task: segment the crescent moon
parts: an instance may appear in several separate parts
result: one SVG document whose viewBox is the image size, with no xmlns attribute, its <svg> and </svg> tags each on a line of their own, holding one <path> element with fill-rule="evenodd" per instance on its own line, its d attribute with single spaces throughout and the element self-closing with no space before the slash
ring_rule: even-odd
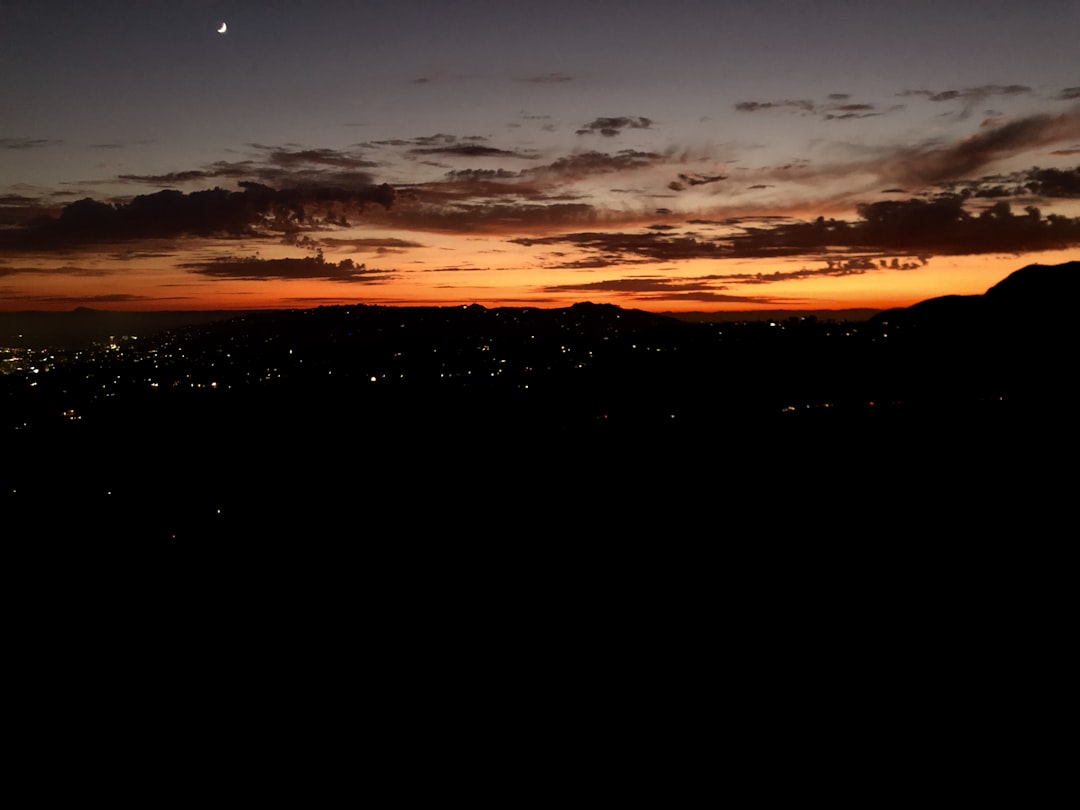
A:
<svg viewBox="0 0 1080 810">
<path fill-rule="evenodd" d="M 223 21 L 217 31 L 219 34 L 223 34 L 227 32 L 227 24 Z"/>
</svg>

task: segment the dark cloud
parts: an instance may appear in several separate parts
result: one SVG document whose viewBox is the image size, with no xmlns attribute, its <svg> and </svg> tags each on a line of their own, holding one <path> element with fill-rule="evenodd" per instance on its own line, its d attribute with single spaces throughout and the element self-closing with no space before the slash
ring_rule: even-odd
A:
<svg viewBox="0 0 1080 810">
<path fill-rule="evenodd" d="M 360 170 L 378 165 L 353 152 L 325 149 L 292 150 L 259 144 L 249 144 L 259 153 L 256 159 L 237 161 L 217 161 L 204 168 L 153 175 L 124 174 L 119 176 L 119 180 L 161 186 L 169 186 L 225 179 L 250 180 L 279 187 L 296 189 L 332 186 L 360 191 L 373 183 L 372 175 Z"/>
<path fill-rule="evenodd" d="M 823 116 L 825 120 L 843 120 L 860 119 L 882 115 L 876 109 L 875 105 L 862 103 L 848 103 L 832 105 L 826 108 Z"/>
<path fill-rule="evenodd" d="M 18 150 L 27 149 L 40 148 L 58 144 L 62 142 L 58 140 L 44 139 L 18 138 L 5 137 L 0 139 L 0 149 Z"/>
<path fill-rule="evenodd" d="M 715 242 L 683 236 L 674 236 L 657 233 L 634 234 L 617 232 L 582 232 L 549 237 L 529 238 L 516 238 L 509 241 L 526 246 L 567 243 L 580 249 L 600 253 L 613 262 L 625 260 L 627 256 L 656 260 L 671 260 L 709 257 L 718 258 L 726 253 L 723 246 Z"/>
<path fill-rule="evenodd" d="M 723 292 L 728 287 L 716 281 L 716 277 L 695 278 L 647 277 L 632 277 L 574 284 L 555 285 L 542 288 L 544 293 L 609 293 L 624 294 L 638 299 L 659 301 L 690 300 L 712 303 L 734 303 L 756 305 L 767 305 L 775 303 L 775 299 L 769 297 L 738 295 Z"/>
<path fill-rule="evenodd" d="M 1072 169 L 1041 169 L 1037 168 L 1005 174 L 990 175 L 973 180 L 954 181 L 943 186 L 947 194 L 958 195 L 967 198 L 1013 198 L 1018 201 L 1031 202 L 1033 197 L 1048 199 L 1080 197 L 1080 166 Z"/>
<path fill-rule="evenodd" d="M 547 230 L 556 228 L 577 227 L 597 221 L 601 216 L 593 206 L 585 203 L 563 202 L 542 203 L 530 202 L 505 203 L 485 202 L 475 203 L 449 197 L 442 199 L 413 199 L 404 194 L 388 219 L 397 226 L 425 230 L 462 232 L 467 231 L 493 233 Z"/>
<path fill-rule="evenodd" d="M 392 275 L 383 271 L 370 270 L 363 264 L 357 265 L 349 258 L 336 263 L 326 261 L 320 251 L 318 255 L 297 258 L 263 259 L 256 257 L 231 257 L 208 262 L 187 263 L 180 266 L 206 276 L 242 280 L 295 279 L 315 279 L 354 283 L 371 283 L 389 280 Z"/>
<path fill-rule="evenodd" d="M 544 287 L 542 291 L 551 293 L 562 292 L 586 292 L 593 291 L 616 292 L 630 292 L 637 293 L 674 290 L 685 291 L 711 290 L 710 285 L 695 279 L 676 279 L 665 277 L 631 277 L 573 284 L 556 285 Z"/>
<path fill-rule="evenodd" d="M 546 74 L 524 78 L 517 80 L 522 82 L 540 84 L 550 84 L 563 83 L 572 81 L 573 77 L 563 73 L 555 72 Z"/>
<path fill-rule="evenodd" d="M 861 103 L 846 103 L 851 95 L 842 93 L 828 94 L 828 103 L 821 105 L 806 99 L 786 99 L 778 101 L 746 101 L 737 103 L 733 106 L 737 111 L 750 113 L 774 110 L 805 114 L 818 114 L 825 120 L 843 120 L 858 119 L 878 116 L 882 114 L 873 104 Z"/>
<path fill-rule="evenodd" d="M 460 222 L 462 227 L 488 227 L 499 222 L 500 229 L 518 221 L 525 228 L 531 223 L 546 228 L 562 223 L 578 226 L 595 219 L 593 207 L 577 202 L 580 195 L 569 185 L 583 178 L 649 168 L 666 159 L 657 153 L 626 149 L 615 153 L 588 151 L 565 156 L 547 164 L 517 171 L 502 169 L 466 169 L 447 171 L 443 180 L 401 188 L 395 221 L 410 222 L 416 217 L 422 222 L 443 222 L 437 228 L 452 227 L 453 222 Z"/>
<path fill-rule="evenodd" d="M 649 129 L 653 123 L 651 119 L 643 117 L 599 117 L 575 131 L 577 135 L 600 134 L 607 137 L 613 137 L 625 129 Z"/>
<path fill-rule="evenodd" d="M 1031 149 L 1042 148 L 1055 143 L 1080 136 L 1080 107 L 1062 115 L 1037 115 L 1020 119 L 983 131 L 944 148 L 920 147 L 898 151 L 881 166 L 884 174 L 904 185 L 924 184 L 934 185 L 971 175 L 994 162 Z"/>
<path fill-rule="evenodd" d="M 929 260 L 925 257 L 906 257 L 902 261 L 899 257 L 879 258 L 877 254 L 834 257 L 827 257 L 820 259 L 823 264 L 815 268 L 802 267 L 796 270 L 784 271 L 723 274 L 709 277 L 728 282 L 735 282 L 745 285 L 764 285 L 787 281 L 797 281 L 825 277 L 842 277 L 859 275 L 880 270 L 912 270 L 926 265 Z"/>
<path fill-rule="evenodd" d="M 339 168 L 352 169 L 368 168 L 375 167 L 377 164 L 357 154 L 343 151 L 323 148 L 316 149 L 292 150 L 257 144 L 250 144 L 254 148 L 267 152 L 266 162 L 275 165 L 288 168 L 299 166 L 331 166 Z"/>
<path fill-rule="evenodd" d="M 36 205 L 41 203 L 40 198 L 32 197 L 16 194 L 7 194 L 5 195 L 0 195 L 0 206 L 17 206 Z"/>
<path fill-rule="evenodd" d="M 454 181 L 482 181 L 507 180 L 517 178 L 521 176 L 521 172 L 517 172 L 504 169 L 463 169 L 459 170 L 451 170 L 446 173 L 447 178 Z"/>
<path fill-rule="evenodd" d="M 224 173 L 202 170 L 187 170 L 157 175 L 140 175 L 126 174 L 117 176 L 119 180 L 159 185 L 171 185 L 199 181 L 221 177 Z M 238 172 L 235 176 L 241 176 Z"/>
<path fill-rule="evenodd" d="M 566 179 L 576 179 L 592 175 L 646 168 L 661 161 L 663 157 L 656 153 L 631 150 L 622 150 L 614 154 L 592 151 L 574 154 L 557 160 L 545 166 L 536 167 L 528 171 L 533 175 L 556 175 Z"/>
<path fill-rule="evenodd" d="M 899 95 L 906 96 L 922 96 L 933 102 L 944 102 L 958 100 L 981 100 L 991 96 L 1008 96 L 1029 93 L 1033 89 L 1025 85 L 1014 84 L 1010 85 L 998 85 L 992 84 L 958 90 L 948 90 L 935 92 L 928 90 L 910 90 L 904 91 Z"/>
<path fill-rule="evenodd" d="M 476 144 L 456 144 L 452 145 L 428 147 L 417 147 L 409 150 L 411 154 L 426 155 L 447 155 L 463 157 L 495 157 L 502 158 L 535 159 L 536 153 L 508 150 Z"/>
<path fill-rule="evenodd" d="M 1063 89 L 1060 94 L 1056 98 L 1059 100 L 1071 100 L 1080 99 L 1080 87 L 1069 87 Z"/>
<path fill-rule="evenodd" d="M 667 187 L 674 191 L 680 191 L 686 188 L 719 182 L 727 179 L 727 175 L 703 175 L 695 173 L 680 173 L 677 180 L 670 182 Z"/>
<path fill-rule="evenodd" d="M 131 294 L 115 293 L 113 294 L 106 294 L 84 297 L 80 299 L 88 302 L 105 303 L 115 303 L 154 300 L 161 300 L 146 296 Z"/>
<path fill-rule="evenodd" d="M 371 238 L 343 239 L 331 237 L 327 237 L 319 240 L 321 244 L 336 248 L 346 248 L 358 252 L 367 250 L 392 249 L 402 249 L 418 247 L 424 247 L 420 242 L 389 237 Z"/>
<path fill-rule="evenodd" d="M 389 210 L 394 200 L 395 190 L 387 185 L 344 188 L 331 186 L 277 190 L 254 182 L 241 182 L 241 191 L 231 192 L 218 188 L 186 194 L 172 189 L 138 196 L 126 203 L 112 204 L 85 198 L 67 205 L 57 218 L 43 217 L 21 228 L 0 231 L 0 246 L 33 249 L 49 249 L 81 244 L 188 235 L 255 235 L 268 232 L 289 232 L 317 225 L 311 212 L 334 204 L 360 211 L 368 204 L 378 204 Z"/>
<path fill-rule="evenodd" d="M 90 306 L 101 304 L 134 302 L 138 303 L 183 300 L 183 298 L 174 296 L 165 297 L 118 293 L 89 296 L 43 295 L 21 295 L 14 292 L 10 297 L 18 300 L 26 305 L 40 306 L 50 309 L 70 308 L 77 306 Z"/>
<path fill-rule="evenodd" d="M 645 300 L 656 301 L 696 301 L 704 303 L 735 303 L 759 306 L 777 305 L 783 303 L 786 299 L 770 297 L 737 295 L 716 293 L 705 291 L 698 292 L 674 292 L 659 294 L 646 294 L 639 297 Z"/>
<path fill-rule="evenodd" d="M 69 265 L 53 268 L 47 268 L 28 266 L 9 266 L 5 264 L 0 264 L 0 277 L 29 274 L 38 275 L 74 276 L 85 277 L 102 277 L 110 275 L 115 271 L 98 268 L 91 268 Z"/>
<path fill-rule="evenodd" d="M 1033 169 L 1028 174 L 1025 188 L 1028 192 L 1043 197 L 1072 198 L 1080 198 L 1080 166 L 1070 169 L 1061 170 L 1053 169 Z"/>
<path fill-rule="evenodd" d="M 964 119 L 971 115 L 986 99 L 996 96 L 1014 96 L 1030 93 L 1032 88 L 1019 84 L 1003 85 L 989 84 L 960 90 L 953 89 L 941 91 L 919 90 L 909 90 L 901 92 L 900 96 L 921 96 L 934 103 L 951 102 L 960 102 L 961 108 L 956 114 L 957 118 Z"/>
<path fill-rule="evenodd" d="M 747 101 L 735 103 L 734 107 L 737 111 L 744 112 L 756 112 L 776 109 L 809 112 L 813 112 L 815 108 L 814 102 L 807 100 L 793 100 L 787 99 L 780 101 L 767 101 L 763 102 L 755 101 Z"/>
<path fill-rule="evenodd" d="M 1030 207 L 1017 214 L 1004 201 L 975 215 L 967 209 L 961 195 L 948 195 L 932 200 L 883 201 L 858 205 L 859 219 L 852 222 L 819 217 L 813 221 L 756 220 L 742 223 L 734 219 L 720 224 L 741 229 L 718 240 L 653 231 L 645 233 L 583 232 L 510 240 L 525 246 L 567 244 L 588 255 L 579 261 L 597 260 L 612 265 L 643 260 L 670 261 L 693 259 L 739 259 L 823 255 L 839 250 L 924 256 L 939 254 L 977 254 L 1008 251 L 1019 252 L 1065 248 L 1080 245 L 1080 220 L 1052 214 L 1044 218 L 1038 210 Z M 1046 184 L 1054 183 L 1062 195 L 1074 192 L 1075 174 L 1044 175 Z M 835 273 L 874 270 L 869 264 L 838 264 L 830 270 Z"/>
<path fill-rule="evenodd" d="M 371 147 L 402 147 L 415 145 L 414 141 L 403 139 L 382 139 L 384 140 L 379 140 L 367 142 L 365 145 Z"/>
<path fill-rule="evenodd" d="M 463 137 L 442 133 L 438 133 L 430 136 L 421 136 L 410 139 L 392 139 L 369 142 L 368 147 L 408 147 L 407 153 L 417 155 L 443 155 L 465 157 L 485 157 L 535 159 L 536 155 L 530 152 L 502 149 L 485 145 L 487 138 L 483 136 L 467 136 Z"/>
<path fill-rule="evenodd" d="M 108 258 L 113 261 L 129 261 L 158 258 L 167 258 L 175 255 L 174 251 L 129 250 L 123 250 L 109 254 Z"/>
</svg>

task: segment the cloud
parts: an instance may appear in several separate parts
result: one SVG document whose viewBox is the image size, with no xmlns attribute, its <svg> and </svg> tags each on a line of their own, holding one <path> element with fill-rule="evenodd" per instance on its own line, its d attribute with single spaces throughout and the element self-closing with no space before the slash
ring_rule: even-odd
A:
<svg viewBox="0 0 1080 810">
<path fill-rule="evenodd" d="M 1055 143 L 1080 137 L 1080 107 L 1067 113 L 1056 115 L 1036 115 L 1019 119 L 985 130 L 944 148 L 917 147 L 897 151 L 891 159 L 892 165 L 882 164 L 883 174 L 902 184 L 937 184 L 969 175 L 996 161 L 1033 149 L 1046 147 Z"/>
<path fill-rule="evenodd" d="M 591 205 L 579 200 L 592 190 L 575 187 L 576 183 L 604 175 L 642 171 L 661 164 L 671 158 L 657 153 L 627 149 L 616 152 L 582 151 L 561 157 L 548 164 L 515 171 L 490 168 L 462 169 L 447 171 L 441 180 L 400 187 L 392 220 L 399 226 L 439 229 L 474 228 L 502 231 L 513 228 L 548 230 L 563 226 L 577 227 L 614 214 L 603 214 Z"/>
<path fill-rule="evenodd" d="M 251 144 L 252 147 L 269 153 L 266 159 L 270 164 L 288 168 L 299 166 L 330 166 L 349 169 L 371 168 L 379 165 L 359 155 L 345 151 L 323 148 L 315 149 L 293 150 L 258 144 Z"/>
<path fill-rule="evenodd" d="M 230 257 L 207 262 L 184 263 L 180 266 L 211 277 L 241 280 L 296 279 L 317 279 L 351 283 L 369 283 L 386 281 L 393 277 L 389 272 L 368 269 L 364 264 L 357 265 L 349 258 L 336 263 L 326 261 L 320 251 L 318 255 L 295 258 L 263 259 L 256 257 Z"/>
<path fill-rule="evenodd" d="M 532 152 L 508 150 L 476 144 L 454 144 L 445 146 L 417 147 L 409 150 L 410 154 L 425 155 L 449 155 L 463 157 L 490 157 L 528 159 L 535 159 L 536 154 Z"/>
<path fill-rule="evenodd" d="M 456 181 L 488 182 L 496 180 L 508 180 L 520 177 L 522 173 L 499 168 L 501 169 L 464 169 L 447 171 L 446 176 L 449 180 Z"/>
<path fill-rule="evenodd" d="M 531 202 L 471 202 L 450 197 L 439 199 L 424 199 L 427 193 L 418 194 L 415 200 L 409 192 L 401 195 L 387 221 L 397 227 L 446 232 L 504 233 L 547 231 L 595 223 L 603 218 L 603 214 L 590 204 L 570 202 L 537 203 Z"/>
<path fill-rule="evenodd" d="M 753 113 L 768 111 L 784 111 L 792 113 L 820 115 L 823 120 L 843 120 L 860 119 L 882 115 L 873 104 L 849 102 L 850 94 L 834 93 L 828 96 L 828 103 L 821 105 L 807 99 L 787 99 L 776 101 L 745 101 L 736 103 L 734 107 L 738 112 Z"/>
<path fill-rule="evenodd" d="M 344 248 L 358 252 L 368 250 L 377 250 L 388 249 L 399 250 L 417 247 L 423 247 L 422 243 L 391 237 L 346 239 L 327 237 L 319 240 L 321 244 L 336 248 Z"/>
<path fill-rule="evenodd" d="M 1032 89 L 1025 85 L 1014 84 L 1010 85 L 986 85 L 960 90 L 948 90 L 936 92 L 928 90 L 909 90 L 901 92 L 901 96 L 922 96 L 933 102 L 944 102 L 958 100 L 966 101 L 975 100 L 980 101 L 990 96 L 1001 95 L 1007 96 L 1030 93 Z"/>
<path fill-rule="evenodd" d="M 0 149 L 18 150 L 40 148 L 55 145 L 63 142 L 58 140 L 44 139 L 18 138 L 5 137 L 0 139 Z"/>
<path fill-rule="evenodd" d="M 1071 100 L 1080 99 L 1080 87 L 1069 87 L 1063 89 L 1060 94 L 1055 97 L 1059 100 Z"/>
<path fill-rule="evenodd" d="M 631 292 L 638 293 L 677 289 L 681 291 L 710 289 L 707 284 L 697 280 L 677 279 L 666 277 L 632 277 L 579 283 L 548 286 L 543 288 L 543 292 L 584 292 L 593 291 L 616 292 Z"/>
<path fill-rule="evenodd" d="M 83 296 L 55 295 L 40 295 L 24 294 L 12 291 L 4 296 L 14 301 L 18 301 L 25 306 L 44 307 L 48 309 L 56 309 L 80 306 L 91 306 L 99 304 L 126 303 L 140 303 L 184 300 L 185 297 L 175 296 L 165 297 L 118 293 Z"/>
<path fill-rule="evenodd" d="M 852 103 L 847 104 L 835 105 L 827 108 L 823 116 L 825 120 L 841 120 L 862 119 L 881 115 L 872 104 Z"/>
<path fill-rule="evenodd" d="M 531 168 L 529 173 L 534 176 L 556 176 L 566 179 L 580 179 L 588 176 L 647 168 L 660 162 L 663 158 L 659 153 L 630 150 L 622 150 L 614 154 L 592 151 L 573 154 L 559 159 L 547 165 Z"/>
<path fill-rule="evenodd" d="M 484 136 L 459 136 L 443 133 L 438 133 L 428 136 L 420 136 L 408 139 L 387 139 L 368 142 L 367 146 L 375 148 L 398 147 L 407 147 L 407 155 L 440 155 L 473 158 L 482 157 L 524 159 L 531 160 L 538 156 L 532 151 L 504 149 L 486 145 L 488 138 Z"/>
<path fill-rule="evenodd" d="M 700 186 L 718 182 L 728 179 L 728 175 L 703 175 L 696 173 L 680 173 L 677 180 L 670 182 L 667 187 L 671 190 L 676 191 L 681 191 L 688 187 Z"/>
<path fill-rule="evenodd" d="M 758 112 L 772 110 L 783 110 L 807 112 L 814 112 L 815 104 L 809 100 L 796 100 L 786 99 L 781 101 L 745 101 L 736 103 L 733 108 L 740 112 Z"/>
<path fill-rule="evenodd" d="M 955 114 L 958 119 L 966 119 L 988 98 L 996 96 L 1013 96 L 1027 94 L 1032 92 L 1032 88 L 1025 85 L 1016 84 L 1004 85 L 989 84 L 960 90 L 929 91 L 924 89 L 903 91 L 900 96 L 921 96 L 934 103 L 953 102 L 959 102 L 961 106 L 960 110 Z"/>
<path fill-rule="evenodd" d="M 247 179 L 283 188 L 310 188 L 327 185 L 358 190 L 373 184 L 372 175 L 362 170 L 379 165 L 356 153 L 342 150 L 320 149 L 293 150 L 259 144 L 249 144 L 250 148 L 257 150 L 255 158 L 241 161 L 217 161 L 203 168 L 152 175 L 122 174 L 118 180 L 161 186 L 172 186 L 223 179 Z"/>
<path fill-rule="evenodd" d="M 97 268 L 89 268 L 78 266 L 66 265 L 61 267 L 49 268 L 26 266 L 11 266 L 0 264 L 0 277 L 19 275 L 45 275 L 91 277 L 102 277 L 111 275 L 114 271 Z"/>
<path fill-rule="evenodd" d="M 821 217 L 811 221 L 761 220 L 743 223 L 736 219 L 722 223 L 729 231 L 716 239 L 653 230 L 643 233 L 588 231 L 540 237 L 520 237 L 509 240 L 524 247 L 570 245 L 585 256 L 575 257 L 573 266 L 561 261 L 558 266 L 595 267 L 647 261 L 675 261 L 695 259 L 740 259 L 809 256 L 830 257 L 833 253 L 859 251 L 866 260 L 883 255 L 975 254 L 1060 249 L 1080 245 L 1080 220 L 1052 214 L 1044 219 L 1034 207 L 1015 214 L 1005 202 L 975 214 L 968 210 L 961 195 L 946 195 L 934 200 L 917 199 L 880 201 L 858 205 L 859 218 L 852 222 Z M 1042 169 L 1041 182 L 1062 196 L 1078 193 L 1080 176 L 1068 173 L 1047 174 Z M 869 266 L 837 263 L 829 272 L 835 273 L 877 269 Z"/>
<path fill-rule="evenodd" d="M 217 178 L 223 176 L 243 176 L 244 173 L 238 172 L 227 175 L 223 172 L 218 172 L 202 170 L 187 170 L 156 175 L 139 175 L 127 174 L 119 175 L 118 179 L 125 181 L 144 183 L 156 185 L 172 185 Z"/>
<path fill-rule="evenodd" d="M 67 205 L 57 218 L 44 217 L 22 228 L 0 231 L 0 246 L 31 249 L 54 249 L 72 245 L 189 235 L 253 235 L 270 232 L 288 232 L 314 226 L 310 211 L 336 203 L 359 211 L 370 203 L 389 209 L 394 202 L 395 190 L 386 184 L 346 188 L 327 186 L 277 190 L 254 182 L 241 182 L 241 191 L 231 192 L 218 188 L 186 194 L 173 189 L 135 197 L 128 203 L 112 204 L 85 198 Z"/>
<path fill-rule="evenodd" d="M 567 243 L 579 249 L 603 254 L 605 258 L 615 263 L 625 261 L 628 256 L 664 261 L 682 259 L 705 258 L 720 258 L 725 252 L 723 246 L 715 242 L 691 237 L 670 235 L 654 232 L 641 234 L 596 231 L 564 234 L 547 237 L 520 237 L 509 240 L 514 243 L 526 246 Z"/>
<path fill-rule="evenodd" d="M 607 137 L 613 137 L 625 129 L 649 129 L 653 123 L 651 119 L 643 117 L 599 117 L 575 131 L 577 135 L 600 134 Z"/>
<path fill-rule="evenodd" d="M 1070 170 L 1044 169 L 1034 169 L 1029 172 L 1025 188 L 1028 192 L 1044 197 L 1073 198 L 1080 198 L 1080 166 Z M 1080 153 L 1080 150 L 1074 150 L 1075 153 Z"/>
<path fill-rule="evenodd" d="M 772 299 L 766 297 L 738 295 L 722 292 L 726 287 L 711 280 L 691 277 L 681 278 L 646 276 L 603 280 L 599 281 L 547 286 L 540 289 L 546 293 L 618 293 L 640 299 L 661 301 L 666 300 L 693 300 L 712 303 L 733 303 L 763 305 L 772 304 Z"/>
<path fill-rule="evenodd" d="M 18 194 L 8 194 L 4 195 L 0 195 L 0 206 L 4 207 L 11 206 L 20 207 L 30 205 L 37 205 L 41 203 L 40 198 L 27 196 Z"/>
<path fill-rule="evenodd" d="M 573 77 L 563 73 L 556 72 L 523 78 L 516 80 L 521 82 L 539 84 L 555 84 L 568 82 L 573 80 Z"/>
</svg>

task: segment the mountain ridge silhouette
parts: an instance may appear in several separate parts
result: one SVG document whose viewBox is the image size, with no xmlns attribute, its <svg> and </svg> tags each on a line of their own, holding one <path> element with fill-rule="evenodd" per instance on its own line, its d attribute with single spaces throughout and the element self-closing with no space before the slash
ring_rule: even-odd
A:
<svg viewBox="0 0 1080 810">
<path fill-rule="evenodd" d="M 926 299 L 910 306 L 885 310 L 872 317 L 869 322 L 878 324 L 891 323 L 912 326 L 940 326 L 951 321 L 954 327 L 970 326 L 976 323 L 983 325 L 989 320 L 1007 317 L 1024 319 L 1025 325 L 1031 326 L 1036 321 L 1054 318 L 1074 311 L 1080 291 L 1080 260 L 1051 265 L 1031 264 L 1014 271 L 979 295 L 948 295 Z"/>
</svg>

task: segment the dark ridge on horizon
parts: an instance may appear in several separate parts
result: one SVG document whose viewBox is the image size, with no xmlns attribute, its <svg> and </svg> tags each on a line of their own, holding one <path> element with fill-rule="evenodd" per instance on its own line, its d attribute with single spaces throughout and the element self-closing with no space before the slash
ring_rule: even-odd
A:
<svg viewBox="0 0 1080 810">
<path fill-rule="evenodd" d="M 1005 317 L 1022 320 L 1028 329 L 1038 323 L 1049 323 L 1064 316 L 1075 316 L 1080 295 L 1080 260 L 1053 265 L 1032 264 L 1015 271 L 982 294 L 941 296 L 921 301 L 908 307 L 890 309 L 879 312 L 870 319 L 871 323 L 891 323 L 908 326 L 966 328 L 976 322 L 984 322 Z"/>
<path fill-rule="evenodd" d="M 563 307 L 485 307 L 479 304 L 436 306 L 350 304 L 296 308 L 237 310 L 191 310 L 117 311 L 81 306 L 69 311 L 36 311 L 0 312 L 0 347 L 77 349 L 124 334 L 142 337 L 173 329 L 260 314 L 269 316 L 312 309 L 360 306 L 407 310 L 476 308 L 482 310 L 557 311 L 579 306 L 602 306 L 627 312 L 640 312 L 688 323 L 727 323 L 773 321 L 807 318 L 835 322 L 942 322 L 980 317 L 994 317 L 1001 306 L 1023 309 L 1030 318 L 1074 308 L 1080 281 L 1080 261 L 1055 265 L 1030 265 L 1015 271 L 983 294 L 966 296 L 948 295 L 924 300 L 908 307 L 883 310 L 866 308 L 807 310 L 765 309 L 738 311 L 699 311 L 683 312 L 644 310 L 608 304 L 596 305 L 587 301 Z"/>
</svg>

